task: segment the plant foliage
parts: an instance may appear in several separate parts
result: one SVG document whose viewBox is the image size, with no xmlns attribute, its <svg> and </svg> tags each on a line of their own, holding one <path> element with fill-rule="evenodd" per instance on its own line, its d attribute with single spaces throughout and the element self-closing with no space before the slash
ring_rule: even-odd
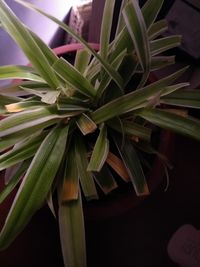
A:
<svg viewBox="0 0 200 267">
<path fill-rule="evenodd" d="M 14 40 L 23 51 L 31 63 L 31 67 L 23 66 L 0 66 L 0 79 L 23 79 L 16 85 L 12 84 L 6 88 L 1 88 L 0 103 L 0 111 L 3 118 L 0 122 L 0 170 L 11 168 L 16 170 L 9 179 L 0 195 L 0 204 L 13 189 L 17 187 L 17 192 L 3 228 L 0 235 L 0 248 L 5 249 L 25 227 L 35 212 L 43 206 L 51 194 L 57 192 L 58 210 L 58 217 L 63 255 L 65 266 L 74 267 L 82 267 L 86 266 L 84 223 L 82 207 L 82 198 L 90 199 L 98 199 L 98 187 L 106 194 L 117 187 L 117 182 L 110 171 L 110 167 L 125 181 L 130 180 L 138 197 L 149 194 L 148 183 L 145 176 L 139 150 L 141 146 L 151 147 L 152 124 L 200 140 L 200 121 L 188 116 L 184 117 L 173 112 L 172 106 L 200 108 L 200 96 L 198 92 L 184 90 L 188 83 L 176 83 L 177 79 L 183 74 L 186 68 L 180 70 L 151 84 L 147 82 L 152 71 L 162 68 L 174 63 L 174 57 L 160 54 L 180 44 L 180 36 L 160 37 L 167 27 L 165 20 L 155 20 L 162 6 L 163 0 L 147 0 L 142 9 L 135 0 L 123 0 L 121 9 L 114 39 L 111 39 L 111 32 L 115 1 L 106 0 L 103 16 L 99 52 L 95 51 L 89 44 L 62 22 L 27 2 L 16 0 L 22 5 L 38 12 L 51 19 L 83 45 L 83 49 L 77 52 L 74 65 L 59 57 L 36 35 L 20 21 L 4 1 L 0 1 L 0 18 L 1 26 Z M 10 96 L 11 92 L 20 93 L 19 97 Z"/>
</svg>

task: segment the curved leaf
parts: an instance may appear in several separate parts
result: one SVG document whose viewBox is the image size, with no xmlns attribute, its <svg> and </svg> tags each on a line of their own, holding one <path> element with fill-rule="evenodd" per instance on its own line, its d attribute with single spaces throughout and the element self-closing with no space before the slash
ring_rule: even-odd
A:
<svg viewBox="0 0 200 267">
<path fill-rule="evenodd" d="M 193 90 L 189 89 L 191 90 L 183 90 L 175 92 L 172 93 L 166 96 L 161 98 L 160 102 L 163 103 L 171 105 L 180 106 L 182 107 L 195 108 L 199 109 L 200 107 L 200 91 L 197 89 Z"/>
<path fill-rule="evenodd" d="M 148 30 L 149 39 L 152 40 L 159 36 L 163 33 L 168 29 L 167 21 L 164 19 L 162 20 L 156 21 Z"/>
<path fill-rule="evenodd" d="M 114 120 L 112 121 L 113 120 L 107 122 L 107 123 L 109 126 L 110 127 L 118 132 L 123 133 L 123 132 L 127 135 L 131 137 L 132 136 L 137 137 L 140 139 L 147 140 L 145 141 L 150 141 L 151 135 L 152 130 L 150 128 L 144 127 L 144 126 L 134 122 L 135 121 L 123 121 L 122 124 L 123 127 L 119 127 L 118 124 L 116 124 Z"/>
<path fill-rule="evenodd" d="M 84 73 L 90 61 L 91 57 L 91 53 L 90 53 L 85 49 L 81 49 L 76 52 L 76 56 L 74 65 L 77 70 L 84 75 Z"/>
<path fill-rule="evenodd" d="M 146 25 L 147 29 L 151 26 L 157 17 L 158 14 L 163 4 L 164 0 L 148 0 L 144 5 L 142 8 L 142 11 Z"/>
<path fill-rule="evenodd" d="M 10 35 L 24 52 L 30 61 L 32 63 L 43 78 L 52 88 L 56 88 L 59 87 L 59 82 L 54 72 L 48 62 L 48 61 L 45 56 L 40 49 L 30 33 L 26 28 L 20 21 L 4 1 L 0 1 L 0 16 L 3 27 Z"/>
<path fill-rule="evenodd" d="M 200 140 L 200 121 L 198 120 L 192 119 L 194 118 L 180 116 L 174 113 L 158 109 L 149 109 L 145 108 L 136 113 L 138 114 L 137 115 L 158 126 L 162 128 L 170 130 L 178 133 L 184 135 L 191 137 L 197 140 Z"/>
<path fill-rule="evenodd" d="M 13 134 L 32 127 L 37 126 L 45 122 L 50 121 L 54 119 L 58 119 L 63 117 L 57 114 L 56 113 L 56 112 L 51 109 L 43 107 L 41 107 L 36 109 L 30 110 L 26 110 L 19 113 L 15 114 L 0 121 L 0 137 L 2 137 Z"/>
<path fill-rule="evenodd" d="M 148 186 L 145 178 L 141 164 L 137 154 L 133 145 L 126 137 L 123 146 L 121 146 L 121 140 L 120 135 L 114 135 L 113 138 L 118 150 L 121 157 L 125 165 L 131 181 L 134 187 L 135 191 L 138 196 L 147 195 L 149 194 Z"/>
<path fill-rule="evenodd" d="M 158 39 L 155 40 L 150 42 L 150 47 L 152 56 L 162 53 L 172 48 L 179 46 L 181 42 L 181 36 L 177 35 L 175 36 L 171 36 Z"/>
<path fill-rule="evenodd" d="M 27 170 L 29 165 L 30 165 L 30 161 L 28 160 L 24 162 L 23 162 L 21 166 L 17 169 L 13 176 L 9 179 L 9 182 L 5 185 L 3 189 L 0 193 L 0 205 L 6 198 L 13 190 L 20 181 L 21 180 L 23 175 Z"/>
<path fill-rule="evenodd" d="M 30 166 L 21 184 L 17 194 L 8 215 L 4 226 L 1 232 L 0 237 L 0 249 L 6 248 L 23 229 L 30 220 L 33 215 L 44 203 L 50 189 L 55 176 L 59 167 L 65 150 L 65 146 L 67 138 L 68 126 L 66 127 L 61 127 L 52 129 L 41 145 L 32 161 Z"/>
<path fill-rule="evenodd" d="M 104 7 L 103 16 L 101 24 L 100 44 L 100 54 L 103 59 L 107 59 L 108 51 L 109 46 L 110 38 L 112 23 L 113 16 L 115 4 L 115 0 L 109 1 L 111 0 L 106 0 L 105 3 Z"/>
<path fill-rule="evenodd" d="M 100 187 L 104 193 L 104 194 L 108 194 L 109 193 L 113 190 L 118 187 L 118 186 L 111 172 L 108 167 L 109 166 L 104 165 L 103 166 L 100 171 L 95 173 L 94 176 L 97 183 Z"/>
<path fill-rule="evenodd" d="M 100 123 L 119 115 L 124 114 L 131 111 L 145 106 L 148 105 L 148 100 L 152 97 L 153 97 L 158 93 L 161 95 L 163 91 L 166 92 L 166 90 L 167 86 L 175 81 L 178 77 L 182 75 L 187 68 L 187 67 L 184 68 L 156 82 L 146 86 L 145 87 L 122 96 L 117 98 L 102 106 L 91 114 L 91 116 L 95 123 Z"/>
<path fill-rule="evenodd" d="M 87 50 L 100 62 L 102 66 L 105 70 L 112 78 L 118 85 L 121 89 L 123 86 L 123 81 L 122 79 L 115 69 L 110 66 L 107 61 L 103 60 L 91 47 L 86 41 L 77 34 L 68 26 L 63 22 L 60 21 L 56 18 L 52 16 L 41 10 L 35 6 L 29 3 L 25 2 L 21 0 L 14 0 L 24 6 L 34 10 L 49 18 L 49 19 L 53 21 L 57 24 L 65 31 L 74 37 L 78 42 L 82 43 Z"/>
<path fill-rule="evenodd" d="M 100 171 L 106 160 L 109 150 L 109 142 L 107 138 L 107 130 L 105 125 L 102 125 L 100 131 L 100 132 L 94 147 L 93 150 L 87 169 L 89 171 Z"/>
<path fill-rule="evenodd" d="M 31 136 L 36 133 L 37 133 L 42 130 L 49 126 L 53 125 L 59 122 L 59 120 L 57 119 L 51 119 L 53 120 L 46 121 L 40 124 L 36 124 L 35 126 L 28 128 L 26 128 L 26 127 L 21 130 L 17 131 L 17 132 L 15 131 L 11 134 L 5 136 L 1 138 L 0 139 L 0 152 L 11 147 L 17 143 L 24 140 L 26 138 Z"/>
<path fill-rule="evenodd" d="M 74 161 L 75 157 L 75 148 L 73 144 L 67 151 L 67 156 L 65 160 L 66 162 L 64 170 L 64 177 L 62 187 L 62 193 L 60 193 L 60 195 L 62 203 L 66 202 L 67 201 L 73 201 L 78 199 L 79 189 L 79 179 L 77 165 Z"/>
<path fill-rule="evenodd" d="M 114 154 L 110 152 L 109 151 L 106 161 L 109 166 L 126 182 L 130 181 L 129 175 L 125 166 L 122 160 Z"/>
<path fill-rule="evenodd" d="M 34 136 L 26 141 L 22 142 L 21 144 L 16 147 L 0 156 L 0 171 L 7 168 L 12 166 L 16 164 L 33 156 L 37 150 L 44 138 L 46 134 L 44 133 L 42 133 L 42 134 Z"/>
<path fill-rule="evenodd" d="M 150 66 L 151 57 L 150 54 L 150 49 L 147 31 L 146 25 L 141 11 L 137 2 L 138 1 L 132 1 L 126 5 L 123 11 L 123 14 L 126 25 L 130 35 L 133 41 L 138 58 L 141 66 L 144 71 L 149 70 Z"/>
<path fill-rule="evenodd" d="M 65 266 L 74 267 L 86 267 L 86 255 L 85 238 L 84 219 L 83 215 L 81 195 L 79 190 L 78 200 L 71 201 L 62 203 L 64 202 L 59 201 L 59 223 L 60 237 L 63 257 Z M 60 199 L 60 191 L 58 191 L 58 195 Z"/>
<path fill-rule="evenodd" d="M 79 177 L 82 189 L 85 196 L 87 200 L 96 199 L 98 199 L 98 197 L 94 181 L 92 172 L 88 171 L 87 172 L 88 161 L 88 157 L 86 147 L 83 141 L 80 137 L 79 135 L 76 136 L 75 149 L 75 159 L 77 164 L 78 172 Z"/>
<path fill-rule="evenodd" d="M 1 66 L 0 69 L 0 80 L 3 79 L 26 79 L 31 81 L 40 82 L 44 82 L 44 79 L 39 76 L 36 74 L 35 73 L 34 69 L 30 67 L 26 66 L 14 65 L 10 65 L 8 66 Z"/>
<path fill-rule="evenodd" d="M 62 58 L 60 58 L 54 63 L 52 67 L 56 72 L 66 83 L 71 85 L 74 89 L 85 95 L 90 97 L 94 97 L 96 93 L 96 91 L 90 82 L 74 67 L 68 62 Z"/>
</svg>

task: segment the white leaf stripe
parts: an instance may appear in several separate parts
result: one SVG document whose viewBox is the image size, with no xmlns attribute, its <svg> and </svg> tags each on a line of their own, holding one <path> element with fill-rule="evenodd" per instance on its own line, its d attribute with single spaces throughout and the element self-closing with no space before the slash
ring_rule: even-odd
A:
<svg viewBox="0 0 200 267">
<path fill-rule="evenodd" d="M 54 17 L 41 10 L 35 6 L 29 3 L 25 2 L 21 0 L 16 0 L 16 2 L 20 3 L 20 4 L 36 11 L 47 17 L 51 20 L 55 22 L 57 24 L 65 31 L 75 38 L 78 42 L 82 43 L 87 50 L 100 62 L 102 66 L 105 70 L 112 78 L 121 89 L 123 86 L 123 81 L 121 77 L 115 69 L 114 69 L 104 60 L 102 58 L 99 54 L 95 52 L 93 48 L 82 38 L 77 34 L 68 26 L 67 27 L 66 23 L 60 21 Z"/>
<path fill-rule="evenodd" d="M 128 4 L 127 4 L 123 11 L 123 14 L 126 25 L 130 35 L 133 41 L 138 58 L 140 63 L 143 70 L 148 70 L 150 66 L 150 59 L 151 61 L 150 52 L 150 48 L 149 44 L 147 31 L 144 19 L 142 15 L 142 13 L 137 2 L 138 1 L 132 1 Z"/>
<path fill-rule="evenodd" d="M 94 147 L 90 161 L 87 168 L 88 171 L 100 171 L 102 167 L 105 162 L 108 155 L 109 149 L 109 142 L 107 138 L 107 130 L 105 126 L 106 125 L 102 125 L 100 131 L 100 132 Z"/>
<path fill-rule="evenodd" d="M 100 44 L 100 54 L 103 59 L 107 59 L 109 45 L 111 29 L 112 25 L 112 21 L 114 10 L 115 4 L 115 0 L 109 1 L 111 0 L 106 0 L 105 2 L 103 16 L 101 25 Z"/>
<path fill-rule="evenodd" d="M 0 237 L 0 248 L 6 248 L 12 241 L 23 229 L 29 221 L 32 216 L 41 206 L 44 202 L 50 189 L 52 183 L 60 164 L 65 150 L 65 146 L 67 138 L 68 127 L 64 128 L 54 128 L 47 136 L 41 145 L 36 154 L 21 184 L 8 215 L 4 226 L 1 232 Z"/>
</svg>

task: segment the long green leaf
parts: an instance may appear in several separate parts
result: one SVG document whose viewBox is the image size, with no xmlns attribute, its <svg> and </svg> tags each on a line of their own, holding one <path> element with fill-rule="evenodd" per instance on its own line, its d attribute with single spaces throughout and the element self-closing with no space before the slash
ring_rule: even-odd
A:
<svg viewBox="0 0 200 267">
<path fill-rule="evenodd" d="M 115 120 L 110 120 L 112 121 L 108 121 L 107 123 L 109 126 L 110 127 L 118 132 L 122 133 L 121 134 L 125 133 L 126 135 L 138 137 L 138 138 L 143 140 L 150 141 L 151 136 L 151 132 L 152 132 L 150 128 L 145 127 L 139 124 L 132 121 L 123 121 L 122 123 L 122 127 L 118 127 L 120 126 L 116 123 L 115 124 Z"/>
<path fill-rule="evenodd" d="M 83 111 L 83 112 L 88 110 L 87 105 L 88 107 L 88 101 L 82 101 L 81 99 L 74 97 L 67 98 L 65 97 L 60 96 L 57 102 L 57 106 L 58 110 L 69 111 L 73 111 L 78 110 Z"/>
<path fill-rule="evenodd" d="M 31 89 L 32 88 L 41 90 L 41 88 L 48 88 L 49 91 L 52 90 L 48 85 L 47 83 L 41 83 L 30 81 L 29 81 L 20 80 L 16 82 L 18 83 L 10 83 L 9 85 L 3 86 L 0 89 L 0 94 L 7 95 L 5 96 L 10 96 L 15 97 L 13 96 L 19 97 L 27 95 L 27 91 L 26 93 L 22 88 L 24 87 L 25 89 L 26 87 Z"/>
<path fill-rule="evenodd" d="M 123 60 L 122 63 L 119 68 L 119 72 L 122 77 L 123 77 L 124 81 L 124 86 L 126 89 L 126 87 L 128 83 L 131 79 L 136 71 L 137 67 L 140 66 L 136 57 L 134 53 L 129 53 L 131 54 L 126 55 Z"/>
<path fill-rule="evenodd" d="M 117 36 L 121 31 L 124 27 L 125 26 L 125 22 L 124 21 L 123 16 L 119 16 L 116 29 L 115 37 L 117 37 Z M 126 4 L 127 4 L 128 0 L 122 0 L 121 6 L 120 9 L 119 14 L 122 14 L 122 12 Z"/>
<path fill-rule="evenodd" d="M 106 0 L 105 3 L 104 7 L 103 16 L 101 24 L 100 44 L 100 54 L 103 59 L 107 59 L 108 52 L 110 39 L 111 30 L 112 26 L 112 22 L 114 10 L 115 4 L 115 0 L 109 1 L 111 0 Z"/>
<path fill-rule="evenodd" d="M 48 62 L 48 61 L 34 40 L 32 36 L 26 28 L 15 15 L 7 5 L 4 1 L 0 1 L 0 16 L 3 27 L 10 35 L 24 52 L 30 61 L 32 63 L 43 78 L 51 87 L 55 89 L 55 88 L 59 87 L 59 82 L 54 72 Z"/>
<path fill-rule="evenodd" d="M 11 147 L 15 144 L 19 142 L 24 140 L 24 139 L 33 135 L 34 134 L 35 134 L 49 126 L 53 125 L 59 122 L 59 120 L 57 119 L 53 119 L 48 121 L 47 121 L 40 124 L 36 124 L 35 126 L 28 128 L 26 127 L 22 130 L 15 132 L 15 131 L 11 134 L 8 135 L 1 138 L 0 139 L 0 152 L 1 152 Z"/>
<path fill-rule="evenodd" d="M 93 150 L 90 161 L 87 168 L 88 171 L 100 171 L 106 160 L 109 150 L 109 142 L 107 138 L 107 130 L 105 125 L 102 125 L 100 131 L 100 132 L 94 147 Z"/>
<path fill-rule="evenodd" d="M 31 81 L 20 81 L 18 85 L 21 88 L 25 88 L 29 89 L 38 90 L 40 92 L 42 90 L 44 90 L 44 92 L 48 91 L 52 91 L 52 90 L 48 85 L 47 83 L 29 82 Z"/>
<path fill-rule="evenodd" d="M 116 135 L 114 136 L 113 137 L 114 141 L 118 149 L 120 155 L 125 165 L 134 188 L 137 195 L 140 196 L 149 194 L 148 186 L 145 178 L 141 164 L 137 154 L 132 144 L 126 137 L 123 144 L 123 146 L 121 146 L 121 140 L 120 135 Z"/>
<path fill-rule="evenodd" d="M 29 3 L 25 2 L 21 0 L 14 0 L 24 6 L 34 10 L 49 18 L 49 19 L 53 21 L 57 24 L 65 31 L 75 38 L 78 42 L 82 43 L 85 48 L 100 62 L 102 66 L 105 70 L 112 78 L 118 85 L 121 89 L 123 86 L 123 81 L 119 74 L 105 61 L 102 58 L 102 57 L 97 54 L 86 41 L 77 34 L 68 26 L 63 22 L 60 21 L 54 17 L 41 10 L 35 6 Z"/>
<path fill-rule="evenodd" d="M 164 18 L 163 20 L 160 20 L 156 22 L 152 25 L 151 26 L 148 31 L 149 39 L 152 40 L 159 36 L 166 31 L 168 27 L 167 22 Z"/>
<path fill-rule="evenodd" d="M 166 67 L 170 65 L 175 64 L 175 56 L 162 56 L 158 57 L 152 57 L 151 67 L 151 71 L 159 70 L 160 69 Z"/>
<path fill-rule="evenodd" d="M 181 88 L 183 88 L 189 85 L 188 83 L 179 83 L 174 85 L 168 86 L 161 91 L 152 96 L 147 99 L 147 105 L 144 105 L 144 107 L 154 107 L 158 105 L 160 105 L 161 102 L 160 101 L 161 97 L 172 93 L 173 92 L 180 89 Z"/>
<path fill-rule="evenodd" d="M 132 53 L 134 49 L 134 44 L 128 31 L 126 27 L 124 27 L 118 35 L 113 41 L 110 45 L 109 54 L 109 62 L 113 62 L 118 55 L 125 49 L 127 49 L 127 53 Z"/>
<path fill-rule="evenodd" d="M 97 199 L 98 197 L 94 181 L 92 173 L 89 171 L 87 171 L 88 161 L 87 151 L 85 145 L 80 137 L 80 136 L 77 135 L 76 138 L 75 148 L 76 154 L 75 160 L 76 160 L 78 171 L 80 181 L 83 192 L 87 200 L 93 199 Z"/>
<path fill-rule="evenodd" d="M 200 107 L 200 93 L 198 89 L 193 90 L 189 89 L 191 90 L 180 90 L 176 92 L 174 92 L 168 95 L 161 98 L 160 101 L 161 103 L 178 106 L 184 107 L 195 108 L 199 109 Z"/>
<path fill-rule="evenodd" d="M 29 29 L 27 27 L 27 29 L 31 35 L 34 40 L 37 44 L 40 49 L 48 61 L 50 65 L 54 65 L 53 64 L 58 58 L 51 48 L 48 47 L 40 37 Z"/>
<path fill-rule="evenodd" d="M 167 29 L 166 22 L 167 21 L 161 20 L 163 21 L 156 22 L 152 25 L 151 25 L 153 21 L 155 18 L 155 13 L 159 11 L 158 10 L 160 7 L 160 0 L 156 2 L 159 2 L 153 5 L 155 6 L 150 6 L 150 4 L 147 5 L 143 7 L 142 11 L 145 23 L 146 23 L 146 27 L 148 30 L 148 34 L 149 32 L 150 39 L 152 39 L 156 37 L 162 33 Z M 110 47 L 110 62 L 112 62 L 119 53 L 120 53 L 126 48 L 128 53 L 132 53 L 134 49 L 134 46 L 129 33 L 126 27 L 123 27 L 111 44 Z M 152 15 L 149 17 L 147 17 L 151 11 L 152 11 Z M 149 9 L 148 13 L 146 7 L 149 6 L 150 10 Z M 129 1 L 124 1 L 127 2 Z"/>
<path fill-rule="evenodd" d="M 151 27 L 151 26 L 157 17 L 158 14 L 163 4 L 164 0 L 148 0 L 144 5 L 142 8 L 142 11 L 147 28 Z"/>
<path fill-rule="evenodd" d="M 20 112 L 0 121 L 0 137 L 2 137 L 16 133 L 28 128 L 36 126 L 38 126 L 43 123 L 51 120 L 56 119 L 62 118 L 62 116 L 58 115 L 55 110 L 43 107 L 42 107 L 35 109 L 31 110 L 27 110 Z"/>
<path fill-rule="evenodd" d="M 109 169 L 105 164 L 101 169 L 100 172 L 96 172 L 94 175 L 95 179 L 97 183 L 105 194 L 107 194 L 111 192 L 113 190 L 118 187 L 118 186 L 114 178 Z"/>
<path fill-rule="evenodd" d="M 90 61 L 91 57 L 91 53 L 90 53 L 85 49 L 81 49 L 83 50 L 79 50 L 76 52 L 76 56 L 74 65 L 77 70 L 84 75 L 86 69 Z"/>
<path fill-rule="evenodd" d="M 34 136 L 16 147 L 0 156 L 0 170 L 2 170 L 12 166 L 33 156 L 36 152 L 38 148 L 43 140 L 45 136 L 45 135 L 43 132 L 42 134 Z"/>
<path fill-rule="evenodd" d="M 148 38 L 146 25 L 141 11 L 137 1 L 132 1 L 128 4 L 127 4 L 123 11 L 123 14 L 126 25 L 130 35 L 133 41 L 138 58 L 141 66 L 143 70 L 149 70 L 151 57 L 150 56 L 150 48 Z"/>
<path fill-rule="evenodd" d="M 101 69 L 101 65 L 97 62 L 97 64 L 92 64 L 92 60 L 91 62 L 88 66 L 85 71 L 84 76 L 85 77 L 93 84 L 95 83 L 92 82 L 93 80 L 96 81 L 96 78 L 99 74 Z"/>
<path fill-rule="evenodd" d="M 162 53 L 172 48 L 179 46 L 181 42 L 181 36 L 175 35 L 177 36 L 171 36 L 158 39 L 155 40 L 150 42 L 151 55 L 154 56 L 158 54 Z"/>
<path fill-rule="evenodd" d="M 59 223 L 60 237 L 63 257 L 65 266 L 74 267 L 86 267 L 86 256 L 85 237 L 84 220 L 82 206 L 82 202 L 80 192 L 79 193 L 78 200 L 71 201 L 62 203 L 64 202 L 59 201 Z M 58 190 L 58 196 L 60 196 L 60 192 Z"/>
<path fill-rule="evenodd" d="M 106 89 L 110 83 L 111 81 L 111 77 L 106 73 L 105 73 L 102 78 L 100 83 L 97 89 L 97 93 L 96 98 L 100 98 L 103 94 L 103 93 Z M 126 49 L 120 53 L 115 59 L 112 63 L 112 67 L 113 67 L 117 70 L 118 70 L 120 66 L 123 61 L 123 60 L 126 55 Z M 130 69 L 132 69 L 131 66 Z"/>
<path fill-rule="evenodd" d="M 170 95 L 176 91 L 182 88 L 188 87 L 190 84 L 186 82 L 182 82 L 184 83 L 180 83 L 172 85 L 171 85 L 165 88 L 162 92 L 161 97 L 165 96 Z"/>
<path fill-rule="evenodd" d="M 65 81 L 69 84 L 76 90 L 85 95 L 90 97 L 94 97 L 96 93 L 96 91 L 94 88 L 86 78 L 72 66 L 72 65 L 62 58 L 59 58 L 53 65 L 53 67 L 57 74 Z"/>
<path fill-rule="evenodd" d="M 139 107 L 144 106 L 148 103 L 148 99 L 154 96 L 158 93 L 162 93 L 166 88 L 169 84 L 173 83 L 179 76 L 181 76 L 187 68 L 184 68 L 180 70 L 156 82 L 138 90 L 122 96 L 106 104 L 95 111 L 91 114 L 92 119 L 98 124 L 112 118 L 139 108 Z"/>
<path fill-rule="evenodd" d="M 22 100 L 22 98 L 13 96 L 9 96 L 1 94 L 0 95 L 0 106 L 4 106 L 9 104 L 18 102 Z"/>
<path fill-rule="evenodd" d="M 37 88 L 36 89 L 35 85 L 24 84 L 19 87 L 23 90 L 24 93 L 22 93 L 23 96 L 30 95 L 32 95 L 40 97 L 42 102 L 45 103 L 50 104 L 54 104 L 54 101 L 51 101 L 52 98 L 57 100 L 57 97 L 61 94 L 61 90 L 53 90 L 46 85 L 44 84 L 38 84 Z"/>
<path fill-rule="evenodd" d="M 165 67 L 170 65 L 175 64 L 175 56 L 155 56 L 157 57 L 152 57 L 151 63 L 151 67 L 150 71 L 153 71 L 158 70 Z M 138 64 L 137 71 L 137 72 L 141 72 L 142 74 L 142 70 L 140 66 Z"/>
<path fill-rule="evenodd" d="M 44 82 L 44 79 L 39 76 L 38 75 L 34 73 L 34 69 L 30 67 L 27 66 L 11 65 L 9 66 L 1 66 L 0 69 L 0 80 L 3 79 L 26 79 L 32 81 L 40 82 Z"/>
<path fill-rule="evenodd" d="M 74 145 L 75 144 L 71 145 L 67 152 L 66 162 L 65 167 L 64 178 L 62 188 L 62 192 L 61 196 L 62 198 L 62 202 L 76 200 L 78 199 L 79 185 L 79 181 L 77 165 L 74 161 L 75 157 L 75 149 Z"/>
<path fill-rule="evenodd" d="M 0 237 L 0 248 L 2 249 L 7 247 L 14 239 L 24 228 L 30 220 L 33 215 L 44 203 L 60 164 L 65 150 L 65 146 L 67 138 L 68 126 L 66 127 L 60 127 L 52 129 L 41 145 L 36 154 L 21 184 L 17 194 L 8 215 L 4 226 L 1 232 Z"/>
<path fill-rule="evenodd" d="M 107 163 L 119 176 L 120 177 L 126 182 L 130 181 L 129 175 L 125 166 L 123 162 L 119 157 L 114 154 L 110 152 L 109 153 L 106 161 Z M 123 136 L 121 137 L 123 138 Z M 121 140 L 123 141 L 123 139 Z"/>
<path fill-rule="evenodd" d="M 30 161 L 28 160 L 26 161 L 24 161 L 21 166 L 17 169 L 13 176 L 9 179 L 9 182 L 5 185 L 3 189 L 0 193 L 0 205 L 6 198 L 13 190 L 20 181 L 23 175 L 26 171 L 27 170 L 30 163 Z"/>
<path fill-rule="evenodd" d="M 162 128 L 170 130 L 193 138 L 197 140 L 200 140 L 200 121 L 189 117 L 184 117 L 173 113 L 158 109 L 150 109 L 144 108 L 137 112 L 137 115 L 158 126 Z"/>
</svg>

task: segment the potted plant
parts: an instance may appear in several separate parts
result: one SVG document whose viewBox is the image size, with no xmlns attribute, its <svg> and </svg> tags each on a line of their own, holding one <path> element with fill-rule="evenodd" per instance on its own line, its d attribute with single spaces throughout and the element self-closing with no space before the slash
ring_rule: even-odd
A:
<svg viewBox="0 0 200 267">
<path fill-rule="evenodd" d="M 62 250 L 65 266 L 86 266 L 84 223 L 82 205 L 82 198 L 89 200 L 98 198 L 98 186 L 106 195 L 118 186 L 111 169 L 125 180 L 130 180 L 138 197 L 149 194 L 148 184 L 143 169 L 143 163 L 147 162 L 140 157 L 145 152 L 160 156 L 151 143 L 151 136 L 154 129 L 152 125 L 182 134 L 200 140 L 200 121 L 184 113 L 176 110 L 172 106 L 199 108 L 199 92 L 184 90 L 188 83 L 173 83 L 184 73 L 186 67 L 162 79 L 149 84 L 147 82 L 150 72 L 174 63 L 174 56 L 160 56 L 159 54 L 178 45 L 181 36 L 159 37 L 167 28 L 165 20 L 155 21 L 163 1 L 148 0 L 141 9 L 136 1 L 123 1 L 114 40 L 110 42 L 110 35 L 115 1 L 106 0 L 102 24 L 99 52 L 95 52 L 93 48 L 65 24 L 28 3 L 16 0 L 21 4 L 35 10 L 51 19 L 81 43 L 84 49 L 79 50 L 76 54 L 74 65 L 59 57 L 37 36 L 19 21 L 4 1 L 0 1 L 0 11 L 1 25 L 22 49 L 30 61 L 31 66 L 0 66 L 0 79 L 22 79 L 17 83 L 1 90 L 1 113 L 4 118 L 0 123 L 1 152 L 0 161 L 0 170 L 5 170 L 11 167 L 15 169 L 0 195 L 0 203 L 17 187 L 17 192 L 0 235 L 0 248 L 5 249 L 26 226 L 35 212 L 47 201 L 52 211 L 58 217 Z M 58 212 L 54 211 L 54 202 L 58 203 Z M 18 96 L 11 96 L 10 92 L 17 92 Z"/>
</svg>

